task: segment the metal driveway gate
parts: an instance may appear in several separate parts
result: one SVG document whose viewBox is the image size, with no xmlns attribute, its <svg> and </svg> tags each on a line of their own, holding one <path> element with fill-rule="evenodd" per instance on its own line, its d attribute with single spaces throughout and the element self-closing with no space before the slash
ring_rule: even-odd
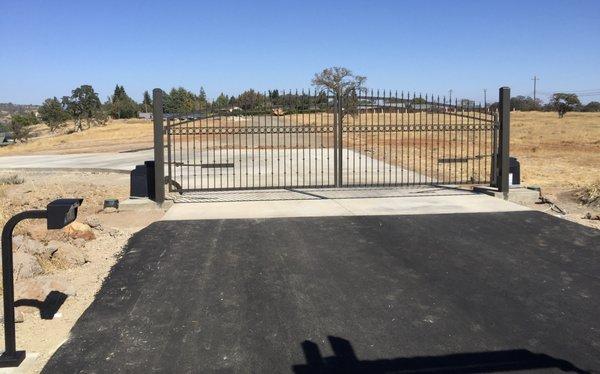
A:
<svg viewBox="0 0 600 374">
<path fill-rule="evenodd" d="M 170 191 L 180 192 L 206 190 L 297 188 L 348 186 L 381 186 L 471 184 L 494 184 L 498 174 L 496 163 L 499 124 L 498 113 L 487 106 L 464 100 L 451 102 L 443 98 L 411 94 L 371 91 L 340 98 L 320 92 L 289 92 L 276 95 L 258 95 L 254 102 L 245 103 L 243 107 L 208 108 L 192 115 L 181 116 L 166 114 L 167 168 L 166 172 Z"/>
</svg>

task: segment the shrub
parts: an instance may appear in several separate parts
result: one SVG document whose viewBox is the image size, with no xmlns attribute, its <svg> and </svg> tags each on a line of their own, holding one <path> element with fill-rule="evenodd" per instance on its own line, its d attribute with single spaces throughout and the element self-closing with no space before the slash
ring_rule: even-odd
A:
<svg viewBox="0 0 600 374">
<path fill-rule="evenodd" d="M 576 196 L 580 203 L 589 206 L 596 206 L 600 207 L 600 179 L 594 183 L 592 183 L 582 188 L 576 192 Z"/>
<path fill-rule="evenodd" d="M 16 174 L 10 174 L 8 175 L 4 175 L 0 176 L 0 185 L 16 185 L 24 183 L 24 178 L 23 178 Z"/>
<path fill-rule="evenodd" d="M 52 132 L 56 131 L 57 129 L 66 125 L 66 121 L 69 117 L 68 113 L 64 110 L 63 106 L 59 100 L 55 97 L 47 99 L 39 109 L 40 119 L 49 127 Z"/>
<path fill-rule="evenodd" d="M 24 115 L 18 114 L 13 115 L 9 124 L 8 125 L 8 131 L 11 132 L 14 139 L 23 142 L 27 141 L 31 135 L 31 126 L 38 123 L 36 116 L 32 112 Z"/>
</svg>

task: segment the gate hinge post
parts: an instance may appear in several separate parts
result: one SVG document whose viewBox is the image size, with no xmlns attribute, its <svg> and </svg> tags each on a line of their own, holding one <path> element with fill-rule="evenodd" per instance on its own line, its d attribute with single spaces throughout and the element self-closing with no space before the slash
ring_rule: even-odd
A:
<svg viewBox="0 0 600 374">
<path fill-rule="evenodd" d="M 510 87 L 501 87 L 499 90 L 499 145 L 497 154 L 498 162 L 498 191 L 503 193 L 504 200 L 507 200 L 509 191 L 509 159 L 510 155 L 509 151 L 510 129 Z"/>
<path fill-rule="evenodd" d="M 155 177 L 154 181 L 155 187 L 155 202 L 161 206 L 165 199 L 164 168 L 164 138 L 163 115 L 163 91 L 159 88 L 155 88 L 153 91 L 153 101 L 154 149 L 155 173 Z"/>
</svg>

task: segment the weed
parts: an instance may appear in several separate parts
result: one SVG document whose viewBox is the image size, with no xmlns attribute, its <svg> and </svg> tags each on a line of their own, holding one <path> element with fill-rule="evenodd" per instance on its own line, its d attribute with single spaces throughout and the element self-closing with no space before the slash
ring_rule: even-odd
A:
<svg viewBox="0 0 600 374">
<path fill-rule="evenodd" d="M 16 174 L 8 174 L 10 175 L 6 175 L 0 176 L 0 185 L 14 185 L 23 184 L 25 180 L 24 179 L 24 178 Z"/>
</svg>

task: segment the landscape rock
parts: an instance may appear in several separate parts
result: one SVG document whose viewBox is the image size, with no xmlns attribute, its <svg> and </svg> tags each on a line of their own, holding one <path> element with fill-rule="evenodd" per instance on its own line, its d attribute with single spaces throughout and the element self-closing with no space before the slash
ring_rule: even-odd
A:
<svg viewBox="0 0 600 374">
<path fill-rule="evenodd" d="M 14 269 L 15 279 L 19 280 L 20 279 L 30 278 L 43 273 L 43 270 L 39 263 L 37 258 L 33 255 L 28 253 L 22 252 L 16 252 L 13 256 L 13 263 Z"/>
<path fill-rule="evenodd" d="M 115 228 L 110 228 L 108 231 L 109 236 L 113 237 L 117 237 L 121 235 L 122 234 L 121 231 Z"/>
<path fill-rule="evenodd" d="M 48 252 L 50 253 L 51 257 L 53 256 L 55 252 L 59 249 L 62 244 L 62 242 L 55 240 L 50 240 L 46 246 Z"/>
<path fill-rule="evenodd" d="M 30 226 L 29 226 L 28 230 L 27 230 L 30 237 L 34 240 L 44 240 L 48 234 L 49 231 L 47 229 L 45 223 L 44 225 L 37 223 L 39 224 L 34 224 Z"/>
<path fill-rule="evenodd" d="M 49 248 L 38 241 L 25 236 L 20 236 L 13 239 L 13 249 L 18 252 L 22 252 L 26 253 L 46 259 L 50 258 L 53 252 L 51 248 Z"/>
<path fill-rule="evenodd" d="M 102 229 L 101 223 L 97 216 L 87 216 L 85 220 L 85 224 L 86 224 L 92 228 L 100 230 Z"/>
<path fill-rule="evenodd" d="M 61 243 L 57 251 L 53 254 L 52 259 L 53 262 L 57 262 L 62 265 L 68 267 L 82 265 L 87 262 L 86 258 L 82 250 L 69 243 Z"/>
<path fill-rule="evenodd" d="M 108 207 L 101 210 L 105 213 L 117 213 L 118 211 L 118 209 L 113 207 Z"/>
<path fill-rule="evenodd" d="M 64 229 L 69 236 L 74 239 L 81 238 L 85 240 L 92 240 L 96 238 L 90 226 L 84 223 L 78 222 L 73 222 Z"/>
<path fill-rule="evenodd" d="M 33 279 L 27 279 L 16 283 L 15 288 L 15 299 L 25 299 L 38 300 L 42 302 L 44 301 L 49 293 L 53 291 L 57 291 L 65 294 L 69 296 L 77 295 L 75 289 L 63 280 L 53 278 L 49 276 L 43 276 Z"/>
</svg>

